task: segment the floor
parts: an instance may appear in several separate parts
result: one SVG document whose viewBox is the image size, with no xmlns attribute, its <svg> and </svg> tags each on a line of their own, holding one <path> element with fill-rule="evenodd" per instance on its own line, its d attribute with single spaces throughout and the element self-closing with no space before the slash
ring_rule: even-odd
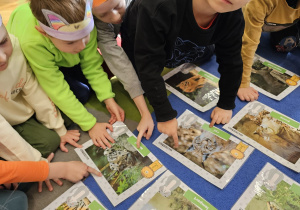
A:
<svg viewBox="0 0 300 210">
<path fill-rule="evenodd" d="M 9 17 L 12 12 L 17 6 L 26 2 L 28 1 L 26 0 L 1 0 L 0 7 L 0 13 L 2 17 L 4 25 L 6 25 L 9 19 Z"/>
</svg>

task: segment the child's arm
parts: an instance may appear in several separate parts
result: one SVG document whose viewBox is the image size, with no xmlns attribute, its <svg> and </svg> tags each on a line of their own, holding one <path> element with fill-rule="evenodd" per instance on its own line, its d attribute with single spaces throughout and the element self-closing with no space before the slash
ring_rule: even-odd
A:
<svg viewBox="0 0 300 210">
<path fill-rule="evenodd" d="M 19 160 L 28 161 L 38 161 L 43 159 L 40 152 L 34 148 L 23 139 L 12 127 L 5 119 L 1 114 L 0 117 L 0 131 L 1 129 L 0 136 L 0 157 L 10 161 L 21 161 Z"/>
<path fill-rule="evenodd" d="M 60 178 L 68 180 L 72 182 L 77 182 L 81 180 L 89 175 L 90 172 L 100 177 L 102 173 L 93 168 L 89 167 L 84 163 L 79 161 L 61 162 L 49 163 L 45 161 L 4 161 L 0 160 L 0 184 L 12 183 L 21 182 L 39 182 L 39 190 L 41 193 L 41 182 L 47 180 L 50 184 L 49 179 L 60 179 Z M 53 159 L 53 152 L 51 155 Z M 52 191 L 53 188 L 48 190 Z"/>
<path fill-rule="evenodd" d="M 52 191 L 53 189 L 50 179 L 51 179 L 59 185 L 63 184 L 61 180 L 59 179 L 64 179 L 68 180 L 72 182 L 77 182 L 86 177 L 91 173 L 96 174 L 94 175 L 101 176 L 101 172 L 97 171 L 97 170 L 87 166 L 85 163 L 78 161 L 62 162 L 58 162 L 50 163 L 54 156 L 54 153 L 51 153 L 48 157 L 47 159 L 49 163 L 49 172 L 46 180 L 44 180 L 40 181 L 39 182 L 38 187 L 38 191 L 42 193 L 42 187 L 43 181 L 45 181 L 46 186 L 47 186 L 49 191 Z"/>
<path fill-rule="evenodd" d="M 240 87 L 238 91 L 238 97 L 242 100 L 252 101 L 257 99 L 259 95 L 257 91 L 250 87 L 251 69 L 252 69 L 253 59 L 259 43 L 265 18 L 269 11 L 274 5 L 270 5 L 273 1 L 254 0 L 256 1 L 251 1 L 246 5 L 244 6 L 243 11 L 245 23 L 245 28 L 243 38 L 242 52 L 243 66 L 243 74 L 241 83 Z"/>
<path fill-rule="evenodd" d="M 177 122 L 176 118 L 177 112 L 172 107 L 167 97 L 167 93 L 164 81 L 161 75 L 164 67 L 167 55 L 165 51 L 166 43 L 169 42 L 175 41 L 176 36 L 172 38 L 168 36 L 172 28 L 175 28 L 178 23 L 173 17 L 173 13 L 175 5 L 169 5 L 163 2 L 156 11 L 152 10 L 153 4 L 149 1 L 143 1 L 138 6 L 138 16 L 130 16 L 131 10 L 133 14 L 135 14 L 135 10 L 134 6 L 129 6 L 128 15 L 125 19 L 122 26 L 126 32 L 121 35 L 124 40 L 124 47 L 128 56 L 135 65 L 137 71 L 143 88 L 150 103 L 153 107 L 155 112 L 157 122 L 157 127 L 159 131 L 173 137 L 176 146 L 177 132 Z M 133 33 L 135 33 L 135 40 L 131 39 L 130 35 L 125 33 L 131 33 L 130 28 L 137 28 Z M 135 26 L 136 19 L 138 19 L 136 27 Z M 130 21 L 132 17 L 134 21 Z M 171 40 L 165 38 L 167 37 Z"/>
<path fill-rule="evenodd" d="M 220 95 L 219 100 L 216 107 L 213 111 L 211 116 L 212 120 L 210 126 L 212 126 L 216 123 L 227 123 L 231 119 L 232 113 L 231 109 L 235 108 L 235 101 L 240 84 L 243 69 L 243 64 L 241 56 L 242 38 L 244 27 L 244 23 L 243 16 L 241 10 L 237 10 L 226 14 L 219 14 L 225 16 L 220 19 L 218 27 L 223 30 L 222 36 L 220 33 L 220 39 L 215 45 L 215 50 L 219 67 L 220 78 L 219 83 Z"/>
<path fill-rule="evenodd" d="M 116 39 L 116 37 L 119 32 L 120 25 L 116 25 L 105 23 L 95 18 L 95 24 L 97 28 L 97 32 L 98 46 L 101 52 L 104 59 L 110 70 L 120 81 L 123 85 L 125 90 L 129 93 L 131 97 L 134 101 L 141 115 L 141 120 L 137 128 L 139 132 L 137 139 L 137 146 L 139 149 L 140 142 L 143 135 L 147 140 L 151 137 L 154 126 L 153 120 L 150 113 L 148 109 L 143 95 L 144 91 L 143 91 L 138 77 L 130 61 L 127 56 L 122 47 L 118 46 Z"/>
<path fill-rule="evenodd" d="M 49 167 L 47 162 L 45 161 L 1 161 L 0 159 L 0 184 L 8 183 L 23 182 L 31 182 L 42 181 L 46 179 L 48 175 L 49 171 Z"/>
<path fill-rule="evenodd" d="M 114 25 L 102 22 L 102 21 L 95 18 L 95 24 L 97 28 L 97 34 L 98 46 L 106 63 L 110 70 L 120 81 L 123 85 L 125 90 L 129 93 L 132 99 L 138 96 L 143 95 L 144 92 L 141 86 L 140 82 L 138 78 L 135 70 L 127 56 L 122 47 L 118 46 L 116 38 L 119 32 L 120 25 Z"/>
</svg>

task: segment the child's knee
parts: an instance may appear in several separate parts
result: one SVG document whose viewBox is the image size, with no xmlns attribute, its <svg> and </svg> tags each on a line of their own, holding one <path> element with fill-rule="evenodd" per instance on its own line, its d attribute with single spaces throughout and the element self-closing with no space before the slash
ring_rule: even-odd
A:
<svg viewBox="0 0 300 210">
<path fill-rule="evenodd" d="M 48 133 L 50 134 L 45 137 L 44 141 L 41 142 L 38 149 L 41 153 L 44 158 L 47 158 L 51 153 L 56 151 L 60 144 L 60 136 L 55 132 L 51 133 Z"/>
</svg>

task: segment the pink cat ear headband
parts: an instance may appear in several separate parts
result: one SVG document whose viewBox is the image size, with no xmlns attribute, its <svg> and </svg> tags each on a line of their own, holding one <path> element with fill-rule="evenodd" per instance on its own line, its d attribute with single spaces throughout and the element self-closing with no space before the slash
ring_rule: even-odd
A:
<svg viewBox="0 0 300 210">
<path fill-rule="evenodd" d="M 61 16 L 49 10 L 43 9 L 42 10 L 43 13 L 50 27 L 49 27 L 38 21 L 41 28 L 49 35 L 58 39 L 66 41 L 73 41 L 81 39 L 90 34 L 91 31 L 93 30 L 94 26 L 93 16 L 91 10 L 91 6 L 93 2 L 93 0 L 87 0 L 86 2 L 85 15 L 84 20 L 76 23 L 70 24 Z"/>
</svg>

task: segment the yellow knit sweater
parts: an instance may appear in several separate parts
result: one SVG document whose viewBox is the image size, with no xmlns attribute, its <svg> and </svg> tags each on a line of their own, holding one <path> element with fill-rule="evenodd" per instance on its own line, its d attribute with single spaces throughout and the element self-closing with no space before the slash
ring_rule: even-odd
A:
<svg viewBox="0 0 300 210">
<path fill-rule="evenodd" d="M 249 87 L 250 81 L 251 71 L 254 55 L 260 40 L 260 38 L 262 31 L 267 31 L 269 32 L 278 31 L 288 27 L 298 22 L 300 17 L 300 2 L 299 0 L 296 9 L 290 8 L 285 0 L 251 0 L 243 9 L 244 16 L 245 20 L 245 28 L 243 38 L 242 52 L 243 66 L 243 72 L 242 81 L 240 87 L 244 88 Z"/>
</svg>

